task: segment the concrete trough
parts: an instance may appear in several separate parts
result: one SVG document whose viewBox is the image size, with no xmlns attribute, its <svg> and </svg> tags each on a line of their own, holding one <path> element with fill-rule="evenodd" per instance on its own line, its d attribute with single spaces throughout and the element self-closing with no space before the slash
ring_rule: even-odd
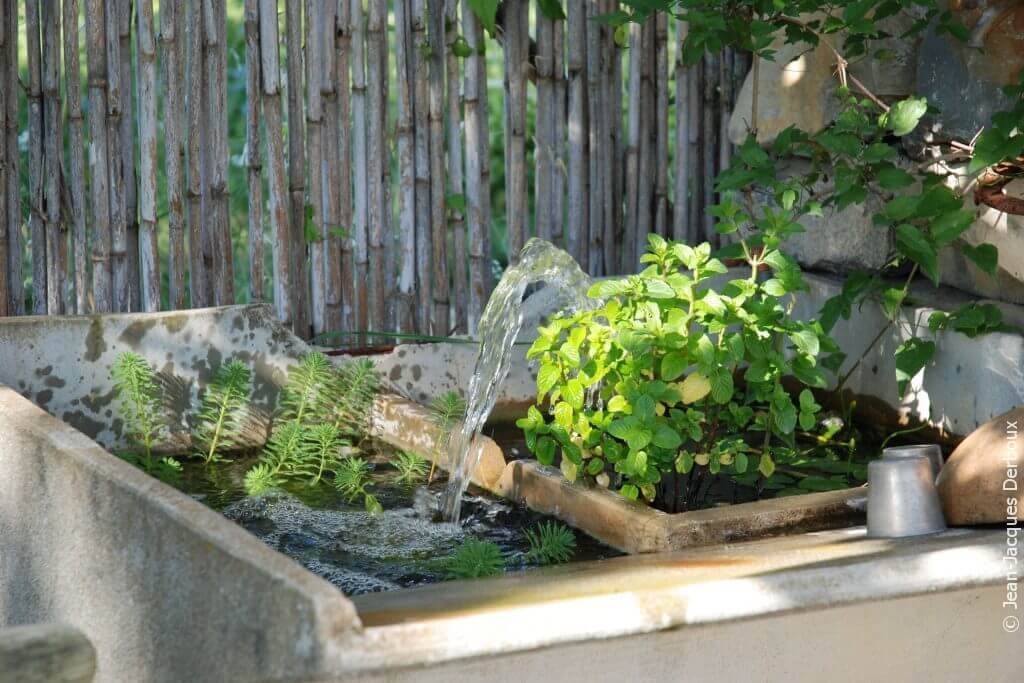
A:
<svg viewBox="0 0 1024 683">
<path fill-rule="evenodd" d="M 887 542 L 863 538 L 863 529 L 822 532 L 526 572 L 492 580 L 460 582 L 353 600 L 199 502 L 141 473 L 105 450 L 121 443 L 106 369 L 120 350 L 136 350 L 167 372 L 184 378 L 191 396 L 219 363 L 239 358 L 254 364 L 268 404 L 290 361 L 306 347 L 275 324 L 265 307 L 234 307 L 180 313 L 0 321 L 0 383 L 0 443 L 0 626 L 59 621 L 80 629 L 96 647 L 98 681 L 333 681 L 595 679 L 678 680 L 681 670 L 702 680 L 760 677 L 813 678 L 806 651 L 828 651 L 838 680 L 912 674 L 954 680 L 1020 680 L 1019 643 L 997 627 L 1006 587 L 1000 560 L 1006 539 L 999 531 L 959 530 L 915 541 Z M 478 484 L 499 489 L 507 472 L 525 472 L 523 462 L 479 472 Z M 771 655 L 745 657 L 734 650 L 737 642 L 763 642 Z M 413 446 L 430 445 L 420 436 L 390 429 Z M 927 645 L 928 656 L 905 657 Z"/>
</svg>

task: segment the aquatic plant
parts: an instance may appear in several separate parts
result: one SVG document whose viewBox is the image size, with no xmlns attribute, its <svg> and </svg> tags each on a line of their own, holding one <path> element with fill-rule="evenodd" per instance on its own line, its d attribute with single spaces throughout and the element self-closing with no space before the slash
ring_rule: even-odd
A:
<svg viewBox="0 0 1024 683">
<path fill-rule="evenodd" d="M 245 364 L 239 361 L 232 361 L 220 366 L 203 394 L 201 405 L 197 418 L 195 438 L 201 449 L 198 454 L 208 464 L 220 459 L 220 450 L 235 444 L 235 440 L 241 427 L 244 423 L 248 399 L 251 388 L 251 372 Z"/>
<path fill-rule="evenodd" d="M 464 416 L 466 409 L 465 399 L 456 391 L 450 390 L 432 399 L 428 406 L 430 413 L 430 420 L 439 430 L 434 456 L 430 465 L 428 477 L 428 483 L 432 481 L 436 469 L 436 465 L 444 456 L 451 438 L 453 428 Z"/>
<path fill-rule="evenodd" d="M 257 496 L 262 495 L 275 488 L 281 485 L 282 481 L 273 470 L 271 466 L 265 463 L 259 463 L 247 471 L 244 478 L 244 487 L 247 494 L 251 496 Z"/>
<path fill-rule="evenodd" d="M 561 523 L 550 521 L 542 522 L 525 533 L 530 548 L 525 554 L 526 561 L 544 565 L 564 563 L 571 560 L 576 550 L 576 540 L 573 531 Z"/>
<path fill-rule="evenodd" d="M 337 477 L 347 466 L 341 450 L 365 435 L 373 400 L 380 384 L 372 362 L 365 360 L 350 361 L 336 368 L 323 353 L 313 352 L 303 356 L 298 363 L 289 368 L 287 382 L 282 390 L 279 413 L 260 460 L 263 470 L 253 475 L 253 490 L 270 481 L 279 485 L 286 479 L 301 478 L 314 487 L 330 472 Z M 367 501 L 377 502 L 371 495 Z M 368 509 L 375 506 L 368 502 Z"/>
<path fill-rule="evenodd" d="M 120 400 L 127 435 L 142 451 L 139 464 L 148 470 L 154 466 L 152 449 L 155 442 L 166 428 L 166 419 L 163 413 L 161 393 L 156 380 L 156 373 L 150 364 L 141 356 L 132 352 L 123 352 L 116 359 L 112 369 L 115 391 Z"/>
<path fill-rule="evenodd" d="M 469 537 L 457 548 L 453 554 L 441 562 L 448 577 L 452 579 L 463 579 L 488 577 L 498 575 L 505 571 L 505 559 L 499 546 L 492 542 Z"/>
<path fill-rule="evenodd" d="M 417 453 L 405 451 L 401 451 L 392 459 L 391 463 L 397 472 L 395 479 L 396 483 L 409 484 L 422 480 L 428 474 L 428 467 L 427 460 Z"/>
<path fill-rule="evenodd" d="M 377 499 L 369 490 L 371 483 L 369 475 L 371 470 L 370 464 L 361 458 L 353 456 L 342 460 L 335 473 L 334 486 L 349 502 L 353 502 L 362 496 L 365 510 L 372 514 L 380 513 L 383 508 Z"/>
</svg>

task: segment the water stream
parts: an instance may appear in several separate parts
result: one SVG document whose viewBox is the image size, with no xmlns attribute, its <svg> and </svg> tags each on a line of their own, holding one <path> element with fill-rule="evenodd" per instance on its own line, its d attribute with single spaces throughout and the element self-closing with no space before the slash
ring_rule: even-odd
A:
<svg viewBox="0 0 1024 683">
<path fill-rule="evenodd" d="M 568 299 L 570 308 L 579 308 L 588 305 L 587 291 L 591 280 L 568 253 L 539 238 L 532 238 L 524 246 L 516 263 L 506 270 L 492 294 L 483 312 L 478 328 L 480 343 L 472 377 L 469 382 L 466 413 L 461 428 L 453 433 L 448 450 L 449 482 L 442 508 L 443 519 L 452 522 L 459 522 L 463 494 L 479 459 L 480 451 L 473 447 L 475 437 L 479 434 L 495 404 L 499 388 L 507 376 L 510 366 L 513 346 L 522 324 L 523 295 L 530 284 L 541 282 L 555 288 Z"/>
</svg>

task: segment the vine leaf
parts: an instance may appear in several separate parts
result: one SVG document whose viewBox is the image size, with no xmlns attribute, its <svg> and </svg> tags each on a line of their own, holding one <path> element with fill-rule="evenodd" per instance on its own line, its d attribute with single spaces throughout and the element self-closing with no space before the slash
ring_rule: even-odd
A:
<svg viewBox="0 0 1024 683">
<path fill-rule="evenodd" d="M 976 246 L 970 245 L 963 245 L 962 250 L 965 256 L 973 262 L 982 270 L 988 274 L 994 276 L 996 272 L 998 264 L 998 249 L 993 245 L 988 243 L 984 243 Z"/>
<path fill-rule="evenodd" d="M 897 247 L 902 254 L 918 264 L 923 272 L 937 285 L 939 280 L 937 251 L 935 246 L 923 232 L 911 224 L 904 223 L 896 226 L 895 230 Z"/>
<path fill-rule="evenodd" d="M 927 110 L 927 99 L 923 98 L 911 98 L 895 103 L 888 112 L 882 115 L 882 125 L 892 130 L 896 136 L 903 136 L 908 134 L 916 128 L 920 120 Z"/>
<path fill-rule="evenodd" d="M 486 29 L 493 36 L 497 36 L 496 17 L 497 11 L 499 4 L 499 0 L 467 0 L 468 6 Z"/>
<path fill-rule="evenodd" d="M 909 383 L 931 360 L 934 356 L 936 347 L 934 342 L 916 337 L 912 337 L 898 347 L 895 352 L 897 386 L 899 395 L 902 398 Z"/>
</svg>

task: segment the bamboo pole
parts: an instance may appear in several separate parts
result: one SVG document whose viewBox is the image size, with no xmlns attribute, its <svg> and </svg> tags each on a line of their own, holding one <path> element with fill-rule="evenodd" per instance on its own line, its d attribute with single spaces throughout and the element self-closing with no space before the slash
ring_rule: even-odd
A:
<svg viewBox="0 0 1024 683">
<path fill-rule="evenodd" d="M 274 301 L 279 320 L 286 326 L 292 324 L 293 296 L 290 214 L 284 151 L 282 109 L 280 89 L 279 39 L 277 9 L 277 0 L 259 0 L 260 53 L 268 169 L 268 183 L 274 279 Z"/>
<path fill-rule="evenodd" d="M 668 42 L 668 14 L 658 12 L 656 16 L 655 35 L 655 106 L 654 110 L 655 124 L 654 128 L 655 138 L 654 146 L 655 154 L 654 228 L 657 233 L 664 237 L 671 237 L 671 210 L 668 193 L 669 143 L 668 111 L 669 89 Z"/>
<path fill-rule="evenodd" d="M 108 163 L 109 178 L 108 185 L 112 242 L 111 252 L 112 266 L 112 307 L 115 312 L 129 311 L 131 294 L 129 282 L 128 243 L 127 223 L 125 218 L 127 181 L 124 175 L 124 154 L 122 128 L 123 103 L 120 36 L 120 19 L 122 0 L 106 0 L 106 16 L 107 97 L 106 120 L 108 148 L 109 152 Z"/>
<path fill-rule="evenodd" d="M 427 0 L 428 38 L 428 114 L 430 145 L 430 225 L 432 265 L 431 291 L 433 304 L 430 320 L 430 332 L 436 335 L 447 335 L 450 330 L 450 296 L 446 212 L 445 117 L 445 0 Z"/>
<path fill-rule="evenodd" d="M 654 218 L 653 214 L 656 177 L 656 153 L 654 149 L 655 139 L 655 120 L 654 116 L 655 94 L 655 16 L 649 16 L 641 26 L 640 57 L 639 139 L 639 175 L 637 209 L 637 227 L 633 246 L 634 252 L 633 269 L 639 265 L 639 257 L 646 250 L 648 234 L 654 230 Z"/>
<path fill-rule="evenodd" d="M 17 95 L 15 90 L 8 90 L 6 78 L 8 61 L 9 43 L 7 27 L 13 22 L 9 13 L 10 9 L 5 1 L 0 1 L 0 318 L 10 314 L 9 261 L 8 254 L 10 221 L 7 207 L 8 191 L 8 175 L 9 171 L 7 153 L 6 133 L 7 127 L 7 99 Z"/>
<path fill-rule="evenodd" d="M 412 33 L 411 0 L 396 0 L 395 9 L 396 99 L 397 107 L 396 134 L 399 180 L 398 192 L 399 208 L 399 260 L 396 308 L 399 332 L 410 332 L 415 330 L 416 309 L 415 296 L 417 244 L 416 233 L 416 175 L 414 129 L 414 111 L 415 101 L 413 83 L 415 77 L 413 59 L 415 49 Z"/>
<path fill-rule="evenodd" d="M 186 107 L 187 125 L 187 178 L 186 193 L 188 209 L 189 256 L 189 280 L 192 308 L 202 308 L 213 304 L 209 269 L 204 242 L 204 202 L 203 163 L 204 149 L 202 132 L 204 128 L 203 49 L 203 23 L 202 0 L 189 0 L 185 16 L 186 27 L 185 60 Z"/>
<path fill-rule="evenodd" d="M 527 74 L 529 51 L 528 3 L 524 0 L 511 0 L 505 4 L 505 97 L 506 208 L 507 246 L 509 263 L 514 262 L 529 235 L 527 193 L 526 149 Z"/>
<path fill-rule="evenodd" d="M 182 94 L 184 69 L 183 50 L 185 0 L 171 0 L 161 4 L 160 25 L 160 40 L 164 72 L 165 109 L 164 114 L 166 173 L 168 212 L 168 262 L 169 300 L 172 311 L 186 308 L 185 272 L 187 267 L 185 252 L 185 220 L 183 186 L 183 171 L 185 160 L 184 126 L 185 118 L 185 100 Z"/>
<path fill-rule="evenodd" d="M 454 198 L 461 198 L 461 202 L 449 203 L 447 208 L 453 239 L 454 257 L 452 261 L 453 303 L 453 330 L 463 333 L 466 329 L 466 315 L 468 303 L 468 256 L 464 206 L 466 202 L 463 169 L 459 64 L 453 46 L 458 36 L 458 0 L 445 0 L 445 63 L 447 91 L 446 123 L 447 139 L 447 164 L 448 194 Z"/>
<path fill-rule="evenodd" d="M 565 245 L 564 224 L 565 220 L 567 159 L 566 158 L 567 111 L 566 51 L 565 40 L 567 22 L 563 19 L 554 23 L 552 35 L 552 77 L 554 102 L 552 118 L 554 126 L 553 155 L 552 163 L 553 167 L 552 178 L 550 214 L 552 223 L 551 228 L 551 238 L 561 246 Z"/>
<path fill-rule="evenodd" d="M 734 52 L 731 48 L 727 48 L 722 51 L 720 66 L 719 119 L 718 133 L 719 147 L 719 156 L 718 167 L 719 171 L 729 168 L 731 160 L 732 147 L 728 134 L 728 129 L 733 103 L 733 88 Z"/>
<path fill-rule="evenodd" d="M 689 156 L 691 172 L 690 199 L 688 207 L 687 230 L 689 243 L 694 244 L 701 242 L 703 233 L 702 215 L 703 195 L 703 165 L 701 145 L 701 134 L 703 115 L 703 68 L 700 61 L 690 67 L 687 82 L 688 90 L 687 95 Z"/>
<path fill-rule="evenodd" d="M 351 329 L 345 322 L 344 291 L 349 288 L 343 288 L 342 231 L 350 229 L 351 201 L 349 192 L 350 178 L 347 160 L 349 156 L 348 97 L 348 46 L 342 47 L 341 31 L 342 23 L 338 20 L 339 0 L 326 0 L 324 11 L 324 22 L 320 28 L 322 42 L 323 75 L 321 79 L 321 95 L 324 111 L 324 149 L 323 178 L 325 235 L 323 247 L 324 255 L 325 305 L 324 324 L 325 330 Z M 338 125 L 343 112 L 338 91 L 344 92 L 344 116 L 346 124 L 343 128 Z M 346 210 L 344 221 L 342 217 L 342 188 L 345 188 Z M 343 74 L 340 61 L 345 66 Z M 347 270 L 351 273 L 351 261 Z M 341 158 L 347 159 L 343 166 Z"/>
<path fill-rule="evenodd" d="M 139 209 L 140 228 L 139 237 L 139 250 L 142 308 L 146 311 L 156 311 L 161 309 L 161 286 L 157 237 L 156 208 L 158 150 L 157 131 L 156 48 L 152 0 L 138 0 L 137 13 L 137 66 L 139 109 L 139 144 L 140 148 Z"/>
<path fill-rule="evenodd" d="M 337 203 L 335 217 L 336 227 L 339 231 L 338 247 L 340 254 L 340 280 L 339 284 L 341 329 L 351 331 L 357 328 L 356 317 L 354 238 L 354 228 L 352 160 L 355 141 L 352 123 L 352 110 L 353 102 L 350 73 L 353 61 L 352 26 L 353 22 L 352 9 L 349 0 L 338 0 L 335 29 L 334 89 L 335 106 L 333 131 L 337 131 L 337 146 L 331 151 L 335 155 L 330 165 L 334 168 L 336 176 L 331 182 Z"/>
<path fill-rule="evenodd" d="M 105 44 L 106 40 L 105 6 L 103 0 L 86 0 L 86 50 L 88 71 L 90 152 L 89 156 L 91 205 L 92 211 L 92 292 L 94 300 L 90 307 L 91 311 L 100 313 L 112 311 L 112 276 L 111 259 L 112 237 L 109 201 L 109 158 L 105 119 L 107 88 Z"/>
<path fill-rule="evenodd" d="M 587 155 L 588 145 L 586 67 L 586 31 L 587 21 L 585 0 L 568 0 L 567 14 L 568 122 L 568 216 L 566 226 L 565 244 L 568 252 L 578 261 L 584 270 L 588 269 L 587 237 L 589 233 L 588 206 L 588 170 Z"/>
<path fill-rule="evenodd" d="M 624 97 L 623 78 L 623 64 L 622 51 L 615 42 L 613 36 L 611 41 L 612 57 L 611 67 L 612 71 L 608 88 L 611 93 L 608 105 L 613 115 L 611 130 L 612 139 L 609 144 L 614 153 L 612 187 L 613 223 L 611 227 L 613 235 L 612 241 L 617 250 L 614 256 L 613 273 L 623 273 L 623 255 L 621 246 L 624 242 L 625 221 L 626 219 L 624 209 L 626 189 L 626 138 L 623 126 Z M 619 5 L 617 0 L 609 0 L 609 10 L 616 11 Z"/>
<path fill-rule="evenodd" d="M 291 237 L 294 308 L 293 313 L 293 326 L 297 334 L 303 337 L 309 336 L 310 326 L 309 274 L 307 268 L 305 185 L 306 162 L 303 106 L 302 3 L 298 1 L 285 1 L 285 23 L 287 38 L 286 51 L 287 57 L 288 139 L 288 183 L 291 211 Z"/>
<path fill-rule="evenodd" d="M 120 83 L 122 88 L 120 127 L 120 143 L 125 241 L 125 263 L 128 291 L 127 310 L 138 311 L 141 305 L 140 276 L 138 189 L 135 162 L 135 99 L 132 92 L 132 59 L 131 36 L 133 0 L 121 0 L 118 6 L 118 61 L 120 65 Z"/>
<path fill-rule="evenodd" d="M 716 112 L 716 106 L 718 98 L 719 72 L 719 60 L 717 54 L 709 52 L 704 55 L 704 102 L 702 135 L 703 157 L 703 204 L 702 208 L 704 239 L 711 242 L 712 246 L 717 246 L 719 242 L 714 227 L 714 217 L 708 209 L 715 201 L 714 185 L 713 180 L 716 173 L 716 164 L 718 156 L 717 139 L 718 118 Z"/>
<path fill-rule="evenodd" d="M 309 166 L 308 189 L 308 210 L 312 229 L 315 233 L 315 240 L 307 240 L 310 254 L 311 310 L 312 328 L 315 335 L 325 331 L 326 304 L 325 299 L 326 291 L 324 253 L 326 230 L 324 212 L 323 164 L 324 164 L 322 82 L 324 71 L 322 30 L 324 22 L 323 1 L 306 0 L 305 15 L 305 71 L 307 98 L 306 117 L 307 152 Z M 289 81 L 293 91 L 301 87 L 299 81 Z"/>
<path fill-rule="evenodd" d="M 227 81 L 226 0 L 204 0 L 204 58 L 207 91 L 205 101 L 206 125 L 204 129 L 208 136 L 206 190 L 208 209 L 207 221 L 214 266 L 211 272 L 215 302 L 219 305 L 234 304 L 233 254 L 229 220 L 229 206 L 228 167 L 229 163 Z"/>
<path fill-rule="evenodd" d="M 483 52 L 485 44 L 482 25 L 468 5 L 462 4 L 462 29 L 471 54 L 466 58 L 463 86 L 463 100 L 466 147 L 466 161 L 467 249 L 469 261 L 469 282 L 467 302 L 467 333 L 474 334 L 488 295 L 490 276 L 490 262 L 487 235 L 490 225 L 489 177 L 489 137 L 486 94 L 486 64 Z"/>
<path fill-rule="evenodd" d="M 247 226 L 247 243 L 249 278 L 249 302 L 264 301 L 263 189 L 262 174 L 262 157 L 260 149 L 261 90 L 262 76 L 260 48 L 259 0 L 245 0 L 244 11 L 246 51 L 246 137 L 245 154 L 247 170 L 248 217 Z"/>
<path fill-rule="evenodd" d="M 4 0 L 7 5 L 7 15 L 10 19 L 6 27 L 8 58 L 5 73 L 0 74 L 0 82 L 12 95 L 7 100 L 6 130 L 4 134 L 6 141 L 6 152 L 9 165 L 6 188 L 0 189 L 7 192 L 8 240 L 7 258 L 9 314 L 20 315 L 25 312 L 22 267 L 22 218 L 19 175 L 20 155 L 18 144 L 18 118 L 19 114 L 18 87 L 18 23 L 14 19 L 17 15 L 17 0 Z"/>
<path fill-rule="evenodd" d="M 386 326 L 386 310 L 387 290 L 385 242 L 386 228 L 386 194 L 384 189 L 385 175 L 384 139 L 387 116 L 385 107 L 386 103 L 381 85 L 386 75 L 385 71 L 387 42 L 386 32 L 387 0 L 369 0 L 366 30 L 367 49 L 366 54 L 366 81 L 373 86 L 367 89 L 367 138 L 368 212 L 367 216 L 369 288 L 368 301 L 368 327 L 379 330 Z"/>
<path fill-rule="evenodd" d="M 369 292 L 371 288 L 369 269 L 368 230 L 368 204 L 369 196 L 367 142 L 366 67 L 365 38 L 365 16 L 362 0 L 349 0 L 352 43 L 352 112 L 353 142 L 352 146 L 353 190 L 352 249 L 354 253 L 355 268 L 354 294 L 352 298 L 354 311 L 353 318 L 356 329 L 367 330 L 369 322 Z M 365 344 L 365 337 L 360 336 L 357 343 Z"/>
<path fill-rule="evenodd" d="M 676 20 L 676 25 L 675 100 L 676 98 L 675 162 L 674 212 L 673 217 L 673 239 L 677 241 L 690 241 L 688 229 L 689 207 L 689 190 L 692 161 L 690 154 L 691 150 L 689 143 L 689 120 L 693 113 L 690 108 L 689 91 L 690 69 L 683 61 L 683 47 L 688 31 L 688 23 Z"/>
<path fill-rule="evenodd" d="M 640 160 L 642 110 L 641 109 L 642 51 L 642 25 L 633 23 L 629 27 L 629 56 L 627 144 L 626 151 L 626 218 L 623 245 L 622 264 L 626 272 L 633 272 L 637 264 L 638 255 L 636 250 L 641 218 L 640 189 L 640 175 L 642 171 Z"/>
<path fill-rule="evenodd" d="M 61 59 L 60 7 L 59 0 L 41 0 L 42 26 L 42 82 L 44 135 L 43 144 L 44 173 L 43 192 L 43 220 L 45 228 L 46 312 L 50 314 L 61 314 L 64 310 L 64 288 L 69 282 L 66 266 L 67 235 L 63 220 L 61 203 L 62 189 L 61 181 L 63 140 L 62 125 L 62 111 L 60 87 Z"/>
<path fill-rule="evenodd" d="M 45 210 L 43 194 L 44 161 L 43 142 L 43 108 L 40 41 L 40 21 L 38 0 L 27 0 L 25 17 L 28 77 L 26 94 L 28 102 L 29 226 L 33 283 L 33 312 L 38 315 L 46 313 L 47 299 L 46 248 L 46 237 L 43 216 Z"/>
<path fill-rule="evenodd" d="M 617 246 L 619 242 L 616 233 L 619 210 L 615 201 L 616 151 L 617 134 L 615 130 L 617 118 L 622 116 L 615 100 L 616 80 L 614 62 L 617 58 L 613 28 L 601 23 L 599 30 L 600 71 L 597 82 L 600 101 L 601 132 L 598 143 L 601 157 L 601 174 L 598 192 L 601 198 L 602 226 L 603 233 L 601 237 L 603 274 L 610 275 L 617 272 Z M 595 8 L 598 13 L 609 13 L 618 9 L 617 0 L 601 0 Z"/>
<path fill-rule="evenodd" d="M 554 46 L 556 22 L 538 11 L 536 22 L 536 38 L 537 52 L 535 60 L 536 72 L 535 175 L 535 226 L 537 237 L 551 241 L 557 222 L 553 211 L 554 193 L 556 122 L 556 99 L 554 79 Z"/>
<path fill-rule="evenodd" d="M 587 252 L 588 272 L 593 276 L 604 276 L 604 252 L 603 247 L 605 210 L 603 192 L 604 178 L 609 162 L 604 144 L 606 137 L 604 94 L 601 84 L 603 70 L 602 57 L 602 25 L 594 19 L 600 12 L 596 1 L 588 0 L 586 4 L 586 70 L 587 92 L 588 194 L 588 217 Z"/>
<path fill-rule="evenodd" d="M 432 204 L 431 193 L 430 130 L 428 92 L 429 69 L 426 55 L 430 48 L 427 36 L 425 0 L 410 0 L 411 4 L 406 7 L 411 28 L 412 48 L 407 55 L 412 68 L 411 88 L 412 92 L 412 128 L 414 144 L 415 174 L 415 217 L 416 272 L 412 287 L 412 293 L 416 301 L 415 331 L 429 332 L 432 307 L 432 261 L 433 251 L 431 225 Z"/>
<path fill-rule="evenodd" d="M 67 123 L 69 134 L 69 172 L 66 179 L 69 188 L 74 270 L 74 313 L 83 314 L 90 311 L 90 284 L 87 259 L 88 237 L 86 226 L 86 201 L 84 147 L 84 117 L 82 112 L 80 71 L 79 10 L 78 0 L 63 0 L 63 27 L 65 74 L 67 107 Z M 4 145 L 0 139 L 0 149 Z M 4 184 L 0 180 L 0 189 Z"/>
</svg>

